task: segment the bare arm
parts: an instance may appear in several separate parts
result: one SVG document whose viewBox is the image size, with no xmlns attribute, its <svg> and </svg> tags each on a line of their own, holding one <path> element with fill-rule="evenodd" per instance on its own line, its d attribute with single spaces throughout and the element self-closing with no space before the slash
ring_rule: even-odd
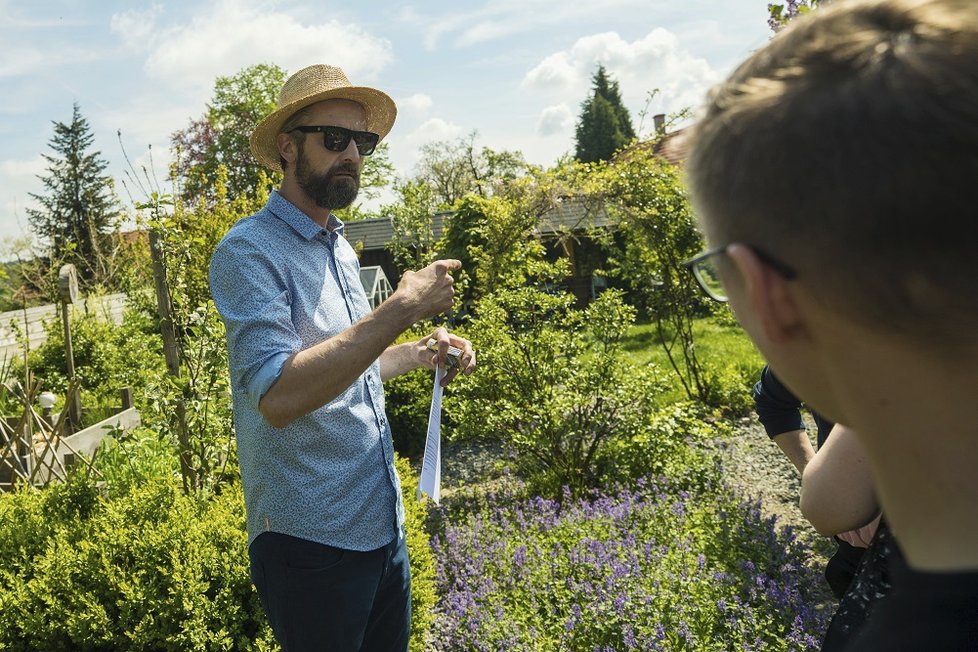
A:
<svg viewBox="0 0 978 652">
<path fill-rule="evenodd" d="M 349 387 L 370 365 L 384 353 L 395 339 L 415 322 L 441 313 L 451 307 L 454 294 L 450 272 L 462 267 L 458 260 L 441 260 L 417 272 L 405 272 L 394 294 L 367 316 L 337 335 L 293 355 L 284 364 L 279 377 L 260 400 L 259 411 L 272 426 L 280 428 L 330 402 Z M 394 356 L 400 358 L 403 353 Z"/>
<path fill-rule="evenodd" d="M 800 475 L 802 475 L 808 463 L 814 458 L 816 454 L 809 438 L 806 430 L 794 430 L 775 435 L 772 439 L 778 446 L 795 467 Z"/>
<path fill-rule="evenodd" d="M 807 466 L 803 474 L 801 501 L 801 512 L 821 534 L 834 535 L 861 528 L 875 519 L 880 512 L 867 458 L 858 437 L 851 429 L 837 424 L 826 442 Z"/>
<path fill-rule="evenodd" d="M 443 365 L 449 344 L 463 350 L 457 367 L 449 370 L 442 382 L 444 387 L 460 372 L 470 375 L 475 367 L 475 355 L 470 341 L 451 334 L 444 328 L 438 328 L 432 333 L 416 341 L 388 347 L 380 357 L 381 378 L 385 381 L 418 368 L 423 367 L 433 369 L 437 363 Z M 438 354 L 433 354 L 427 347 L 428 339 L 436 339 L 439 344 Z"/>
</svg>

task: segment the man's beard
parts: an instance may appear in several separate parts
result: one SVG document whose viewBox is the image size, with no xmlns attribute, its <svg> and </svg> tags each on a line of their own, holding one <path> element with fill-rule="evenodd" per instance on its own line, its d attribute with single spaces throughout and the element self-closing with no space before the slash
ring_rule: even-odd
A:
<svg viewBox="0 0 978 652">
<path fill-rule="evenodd" d="M 296 165 L 296 179 L 299 186 L 319 207 L 332 210 L 346 208 L 356 199 L 359 188 L 359 172 L 356 165 L 350 162 L 339 163 L 323 174 L 317 174 L 310 166 L 303 150 L 300 145 Z M 337 177 L 338 174 L 349 174 L 351 177 Z"/>
</svg>

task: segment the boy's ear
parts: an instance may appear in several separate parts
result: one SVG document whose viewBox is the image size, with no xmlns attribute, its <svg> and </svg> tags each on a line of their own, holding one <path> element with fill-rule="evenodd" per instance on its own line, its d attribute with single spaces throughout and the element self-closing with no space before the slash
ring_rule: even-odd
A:
<svg viewBox="0 0 978 652">
<path fill-rule="evenodd" d="M 762 261 L 750 247 L 740 244 L 732 244 L 727 249 L 727 254 L 735 265 L 742 278 L 745 297 L 767 339 L 776 344 L 785 344 L 807 334 L 805 322 L 791 291 L 790 282 L 774 269 Z"/>
</svg>

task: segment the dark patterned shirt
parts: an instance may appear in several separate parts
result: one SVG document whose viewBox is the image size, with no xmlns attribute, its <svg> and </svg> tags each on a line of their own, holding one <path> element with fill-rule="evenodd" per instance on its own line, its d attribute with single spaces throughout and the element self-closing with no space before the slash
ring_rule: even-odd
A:
<svg viewBox="0 0 978 652">
<path fill-rule="evenodd" d="M 876 603 L 891 591 L 891 567 L 902 555 L 885 521 L 881 520 L 873 539 L 863 555 L 854 577 L 842 599 L 827 631 L 821 650 L 825 652 L 833 652 L 844 649 L 866 623 Z"/>
</svg>

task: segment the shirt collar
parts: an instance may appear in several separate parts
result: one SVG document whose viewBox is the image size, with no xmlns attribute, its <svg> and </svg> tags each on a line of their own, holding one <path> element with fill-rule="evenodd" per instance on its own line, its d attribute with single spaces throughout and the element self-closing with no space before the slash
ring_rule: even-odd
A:
<svg viewBox="0 0 978 652">
<path fill-rule="evenodd" d="M 311 240 L 324 231 L 322 227 L 297 207 L 279 194 L 276 189 L 271 191 L 266 207 L 271 213 L 286 223 L 301 236 L 307 240 Z M 344 228 L 344 223 L 330 212 L 327 223 L 327 230 L 342 235 Z"/>
</svg>

